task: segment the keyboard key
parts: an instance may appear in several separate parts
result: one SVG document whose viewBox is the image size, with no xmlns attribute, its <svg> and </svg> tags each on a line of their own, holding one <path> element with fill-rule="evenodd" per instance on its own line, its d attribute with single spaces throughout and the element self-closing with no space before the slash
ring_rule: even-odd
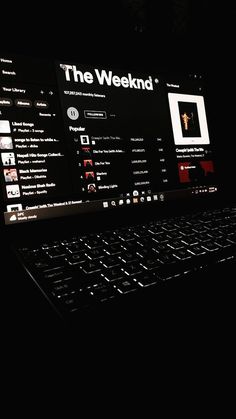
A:
<svg viewBox="0 0 236 419">
<path fill-rule="evenodd" d="M 224 248 L 231 246 L 232 246 L 232 242 L 230 241 L 230 237 L 229 235 L 229 240 L 223 237 L 219 238 L 215 240 L 215 244 L 219 247 Z"/>
<path fill-rule="evenodd" d="M 157 259 L 157 253 L 155 257 L 148 256 L 150 257 L 144 258 L 146 259 L 140 262 L 140 263 L 142 267 L 146 270 L 151 270 L 156 268 L 161 265 L 161 262 Z"/>
<path fill-rule="evenodd" d="M 208 251 L 215 251 L 219 249 L 219 246 L 213 242 L 209 241 L 207 242 L 206 242 L 203 244 L 202 245 L 203 249 L 206 249 Z"/>
<path fill-rule="evenodd" d="M 104 245 L 104 244 L 100 238 L 98 238 L 96 237 L 91 239 L 87 238 L 89 239 L 84 238 L 83 241 L 87 248 L 91 249 L 95 249 L 101 247 L 105 246 Z"/>
<path fill-rule="evenodd" d="M 126 280 L 121 280 L 120 282 L 116 284 L 117 290 L 122 294 L 127 294 L 131 292 L 136 291 L 138 287 L 138 284 L 136 283 L 131 279 L 124 279 Z"/>
<path fill-rule="evenodd" d="M 71 312 L 77 311 L 77 310 L 91 305 L 94 304 L 94 300 L 92 296 L 89 292 L 90 291 L 82 291 L 72 295 L 68 295 L 61 297 L 63 298 L 58 299 L 58 303 L 64 308 L 64 310 Z"/>
<path fill-rule="evenodd" d="M 211 238 L 207 232 L 207 234 L 205 233 L 198 233 L 196 236 L 196 237 L 198 240 L 198 242 L 203 243 L 204 243 L 211 240 Z"/>
<path fill-rule="evenodd" d="M 63 281 L 66 280 L 71 279 L 71 275 L 70 273 L 65 271 L 66 270 L 57 269 L 53 269 L 51 270 L 45 271 L 43 275 L 43 278 L 50 281 L 57 282 Z"/>
<path fill-rule="evenodd" d="M 76 254 L 80 252 L 83 252 L 85 249 L 85 247 L 83 243 L 81 242 L 76 242 L 78 243 L 73 243 L 66 246 L 67 249 L 69 253 Z"/>
<path fill-rule="evenodd" d="M 124 249 L 120 244 L 116 244 L 108 246 L 106 248 L 106 253 L 110 255 L 116 255 L 121 253 L 125 250 Z"/>
<path fill-rule="evenodd" d="M 229 240 L 233 243 L 236 244 L 236 233 L 234 234 L 229 236 Z"/>
<path fill-rule="evenodd" d="M 66 252 L 64 248 L 62 247 L 55 247 L 48 249 L 46 252 L 49 257 L 53 259 L 54 258 L 62 257 L 66 255 Z"/>
<path fill-rule="evenodd" d="M 108 233 L 106 233 L 101 235 L 101 238 L 104 243 L 108 245 L 116 244 L 120 242 L 120 240 L 118 236 L 112 232 Z"/>
<path fill-rule="evenodd" d="M 197 233 L 201 233 L 208 232 L 208 229 L 206 225 L 202 224 L 196 224 L 194 225 L 193 225 L 192 229 Z"/>
<path fill-rule="evenodd" d="M 138 256 L 134 252 L 130 253 L 132 252 L 126 252 L 124 253 L 120 256 L 119 257 L 122 262 L 127 263 L 134 262 L 138 260 Z"/>
<path fill-rule="evenodd" d="M 176 230 L 177 227 L 173 224 L 169 223 L 165 224 L 163 224 L 162 229 L 167 231 L 170 232 Z"/>
<path fill-rule="evenodd" d="M 140 246 L 135 239 L 131 240 L 130 240 L 126 242 L 122 242 L 122 247 L 125 249 L 123 250 L 131 251 L 135 252 L 136 249 L 140 247 Z"/>
<path fill-rule="evenodd" d="M 158 253 L 163 253 L 169 251 L 170 249 L 168 245 L 168 243 L 154 243 L 153 241 L 153 250 L 157 252 Z"/>
<path fill-rule="evenodd" d="M 43 250 L 48 249 L 49 249 L 60 246 L 60 241 L 54 241 L 50 242 L 46 243 L 46 242 L 41 245 L 41 247 Z"/>
<path fill-rule="evenodd" d="M 195 245 L 191 246 L 188 250 L 188 252 L 192 254 L 197 256 L 202 255 L 206 253 L 206 249 L 205 251 L 200 245 Z"/>
<path fill-rule="evenodd" d="M 159 225 L 154 226 L 156 225 L 153 226 L 148 229 L 148 230 L 150 233 L 155 235 L 161 233 L 163 233 L 163 230 L 161 226 Z"/>
<path fill-rule="evenodd" d="M 170 241 L 169 240 L 169 236 L 168 238 L 167 234 L 163 233 L 161 233 L 159 234 L 154 237 L 153 236 L 153 241 L 157 242 L 158 243 L 162 243 Z"/>
<path fill-rule="evenodd" d="M 144 237 L 146 238 L 141 238 L 137 239 L 137 243 L 139 247 L 147 249 L 149 249 L 153 247 L 153 242 L 151 237 Z"/>
<path fill-rule="evenodd" d="M 73 266 L 78 265 L 85 262 L 87 259 L 87 258 L 84 252 L 73 254 L 68 256 L 66 260 L 67 260 L 68 264 Z"/>
<path fill-rule="evenodd" d="M 180 240 L 170 240 L 170 242 L 168 244 L 169 247 L 173 249 L 177 249 L 175 250 L 183 248 L 184 246 L 183 242 Z"/>
<path fill-rule="evenodd" d="M 184 236 L 181 241 L 185 244 L 189 246 L 192 246 L 198 244 L 199 239 L 198 238 L 194 236 L 186 237 Z"/>
<path fill-rule="evenodd" d="M 169 237 L 167 238 L 174 239 L 178 239 L 182 237 L 182 236 L 179 230 L 175 230 L 175 231 L 168 232 L 167 236 Z"/>
<path fill-rule="evenodd" d="M 187 249 L 182 249 L 174 251 L 173 255 L 178 259 L 183 260 L 190 258 L 191 256 Z"/>
<path fill-rule="evenodd" d="M 68 280 L 64 282 L 54 283 L 52 286 L 51 291 L 52 289 L 52 294 L 58 298 L 60 298 L 63 296 L 69 295 L 69 294 L 71 295 L 76 292 L 75 291 L 72 285 L 72 283 L 68 278 Z"/>
<path fill-rule="evenodd" d="M 37 260 L 39 261 L 34 261 L 32 264 L 33 267 L 39 270 L 42 270 L 43 271 L 51 268 L 52 266 L 50 262 L 45 260 Z"/>
<path fill-rule="evenodd" d="M 195 233 L 197 232 L 193 231 L 193 229 L 189 227 L 185 227 L 180 230 L 180 231 L 183 236 L 189 236 L 197 234 Z"/>
<path fill-rule="evenodd" d="M 121 262 L 117 257 L 113 257 L 112 256 L 108 257 L 104 257 L 100 262 L 105 268 L 112 268 L 116 266 L 120 266 Z"/>
<path fill-rule="evenodd" d="M 129 232 L 125 232 L 119 233 L 117 234 L 120 239 L 125 242 L 128 241 L 133 241 L 134 239 L 133 233 L 132 233 L 128 231 Z"/>
<path fill-rule="evenodd" d="M 86 262 L 84 262 L 81 266 L 82 271 L 86 274 L 90 274 L 89 275 L 96 272 L 100 272 L 101 271 L 101 267 L 98 263 L 90 261 Z"/>
<path fill-rule="evenodd" d="M 140 274 L 134 277 L 134 280 L 142 287 L 147 287 L 152 285 L 157 284 L 158 280 L 157 276 L 155 276 L 151 273 L 143 273 L 145 274 Z"/>
<path fill-rule="evenodd" d="M 90 294 L 95 298 L 100 301 L 104 301 L 109 299 L 114 298 L 117 293 L 117 290 L 108 283 L 101 283 L 91 289 Z"/>
<path fill-rule="evenodd" d="M 127 275 L 132 276 L 141 272 L 142 272 L 143 268 L 142 267 L 139 263 L 132 262 L 132 263 L 126 265 L 123 269 L 123 270 Z"/>
<path fill-rule="evenodd" d="M 114 282 L 125 277 L 125 275 L 123 271 L 120 267 L 113 267 L 112 269 L 108 269 L 103 272 L 102 274 L 107 281 L 110 282 Z"/>
<path fill-rule="evenodd" d="M 94 248 L 96 249 L 92 249 L 88 252 L 86 252 L 86 256 L 91 260 L 97 260 L 102 258 L 106 255 L 105 254 L 102 248 Z"/>
<path fill-rule="evenodd" d="M 176 258 L 173 256 L 172 252 L 168 252 L 170 251 L 166 252 L 162 252 L 157 255 L 158 260 L 163 264 L 167 264 L 174 263 L 176 262 Z M 175 254 L 177 252 L 176 250 Z"/>
</svg>

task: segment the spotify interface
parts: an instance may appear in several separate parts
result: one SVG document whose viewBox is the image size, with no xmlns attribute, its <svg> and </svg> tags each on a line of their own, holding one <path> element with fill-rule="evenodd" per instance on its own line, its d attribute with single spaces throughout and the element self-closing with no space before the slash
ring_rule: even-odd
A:
<svg viewBox="0 0 236 419">
<path fill-rule="evenodd" d="M 213 152 L 209 130 L 201 75 L 193 74 L 183 76 L 156 74 L 117 69 L 86 66 L 67 62 L 53 62 L 23 57 L 0 57 L 0 174 L 6 224 L 16 223 L 130 205 L 141 205 L 156 201 L 166 201 L 194 195 L 211 193 L 217 191 Z"/>
</svg>

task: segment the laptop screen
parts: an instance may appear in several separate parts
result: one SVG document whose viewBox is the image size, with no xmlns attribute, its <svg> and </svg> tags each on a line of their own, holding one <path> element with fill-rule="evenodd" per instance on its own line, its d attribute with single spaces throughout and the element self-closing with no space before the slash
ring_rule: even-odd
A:
<svg viewBox="0 0 236 419">
<path fill-rule="evenodd" d="M 57 61 L 53 62 L 34 58 L 1 56 L 0 61 L 0 172 L 4 219 L 6 224 L 12 224 L 77 214 L 120 207 L 147 205 L 175 199 L 179 200 L 215 192 L 217 188 L 212 144 L 207 121 L 202 76 L 197 74 L 167 74 L 81 65 L 73 62 Z"/>
</svg>

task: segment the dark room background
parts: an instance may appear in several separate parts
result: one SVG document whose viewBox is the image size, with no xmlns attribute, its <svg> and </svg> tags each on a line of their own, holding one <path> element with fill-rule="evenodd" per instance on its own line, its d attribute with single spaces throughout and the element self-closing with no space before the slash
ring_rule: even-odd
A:
<svg viewBox="0 0 236 419">
<path fill-rule="evenodd" d="M 134 64 L 166 66 L 167 65 L 176 66 L 194 63 L 199 64 L 199 57 L 204 60 L 210 56 L 209 62 L 216 58 L 216 49 L 223 51 L 226 45 L 221 45 L 223 40 L 229 43 L 225 33 L 229 31 L 230 5 L 201 0 L 196 1 L 184 0 L 116 0 L 84 1 L 78 0 L 67 4 L 43 2 L 17 3 L 13 6 L 3 6 L 6 11 L 2 10 L 1 29 L 2 37 L 1 41 L 2 47 L 14 51 L 47 54 L 59 57 L 66 56 L 93 63 L 98 61 L 117 64 L 130 63 Z"/>
<path fill-rule="evenodd" d="M 1 52 L 20 53 L 60 59 L 70 59 L 80 63 L 121 67 L 163 70 L 180 70 L 205 73 L 208 93 L 212 105 L 209 109 L 213 133 L 217 138 L 217 145 L 221 153 L 220 165 L 224 173 L 226 185 L 233 161 L 233 153 L 229 152 L 228 145 L 233 146 L 232 115 L 227 119 L 228 107 L 234 87 L 232 65 L 234 48 L 233 44 L 234 34 L 232 3 L 228 1 L 223 2 L 179 0 L 117 0 L 83 1 L 79 0 L 72 2 L 62 2 L 58 3 L 40 2 L 20 3 L 1 6 L 1 35 L 0 48 Z"/>
</svg>

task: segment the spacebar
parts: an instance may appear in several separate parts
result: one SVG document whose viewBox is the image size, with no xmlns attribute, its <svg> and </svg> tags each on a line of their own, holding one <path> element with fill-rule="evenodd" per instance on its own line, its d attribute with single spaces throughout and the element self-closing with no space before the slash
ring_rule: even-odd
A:
<svg viewBox="0 0 236 419">
<path fill-rule="evenodd" d="M 191 263 L 188 261 L 180 261 L 182 262 L 177 262 L 168 264 L 164 264 L 153 270 L 152 273 L 159 278 L 159 279 L 164 280 L 183 274 L 183 273 L 191 271 L 194 267 L 193 263 L 189 264 Z"/>
</svg>

